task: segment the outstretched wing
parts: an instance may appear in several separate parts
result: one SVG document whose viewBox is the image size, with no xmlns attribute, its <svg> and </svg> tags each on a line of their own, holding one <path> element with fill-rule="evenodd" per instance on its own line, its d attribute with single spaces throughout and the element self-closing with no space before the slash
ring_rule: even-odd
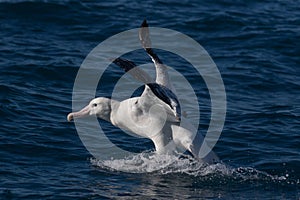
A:
<svg viewBox="0 0 300 200">
<path fill-rule="evenodd" d="M 142 46 L 145 50 L 152 60 L 156 68 L 156 83 L 160 84 L 170 89 L 175 93 L 175 92 L 174 88 L 169 79 L 167 68 L 163 63 L 159 57 L 155 53 L 151 46 L 151 43 L 149 30 L 148 25 L 146 20 L 144 20 L 139 31 L 139 38 L 142 45 Z"/>
<path fill-rule="evenodd" d="M 118 59 L 114 59 L 113 62 L 115 64 L 121 68 L 126 72 L 127 72 L 132 75 L 135 79 L 140 81 L 144 83 L 145 84 L 153 82 L 152 78 L 143 70 L 138 67 L 137 66 L 134 62 L 123 58 L 116 58 Z"/>
<path fill-rule="evenodd" d="M 148 26 L 149 27 L 146 20 L 144 20 L 141 26 L 139 33 L 139 38 L 142 45 L 142 46 L 151 58 L 154 63 L 157 64 L 163 64 L 162 62 L 157 55 L 157 53 L 156 55 L 151 47 L 152 46 L 151 43 L 149 30 Z"/>
</svg>

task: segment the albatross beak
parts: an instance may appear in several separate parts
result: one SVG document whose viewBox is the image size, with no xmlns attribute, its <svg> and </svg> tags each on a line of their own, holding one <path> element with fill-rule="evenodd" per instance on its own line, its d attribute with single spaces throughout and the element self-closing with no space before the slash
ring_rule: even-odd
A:
<svg viewBox="0 0 300 200">
<path fill-rule="evenodd" d="M 89 115 L 90 110 L 89 105 L 85 107 L 81 110 L 77 112 L 73 112 L 68 114 L 67 119 L 69 122 L 73 120 L 75 118 L 79 118 L 84 117 Z"/>
</svg>

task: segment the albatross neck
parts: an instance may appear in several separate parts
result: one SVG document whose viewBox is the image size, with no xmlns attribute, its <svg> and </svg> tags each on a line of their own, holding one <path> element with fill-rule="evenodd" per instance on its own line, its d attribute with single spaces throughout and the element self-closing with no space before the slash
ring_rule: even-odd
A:
<svg viewBox="0 0 300 200">
<path fill-rule="evenodd" d="M 104 101 L 105 103 L 103 109 L 99 115 L 98 113 L 98 117 L 109 122 L 112 122 L 112 117 L 118 108 L 120 104 L 120 102 L 119 101 L 107 98 L 105 98 Z"/>
</svg>

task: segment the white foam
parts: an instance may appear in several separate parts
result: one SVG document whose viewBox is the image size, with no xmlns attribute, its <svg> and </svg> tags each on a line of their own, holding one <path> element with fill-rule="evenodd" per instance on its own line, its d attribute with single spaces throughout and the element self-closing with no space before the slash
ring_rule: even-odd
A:
<svg viewBox="0 0 300 200">
<path fill-rule="evenodd" d="M 191 162 L 187 159 L 180 159 L 175 155 L 163 154 L 161 155 L 153 153 L 143 153 L 122 159 L 101 160 L 91 159 L 91 163 L 101 168 L 107 168 L 113 170 L 128 172 L 133 173 L 152 173 L 150 172 L 171 173 L 176 169 L 178 170 L 183 169 L 190 168 Z"/>
<path fill-rule="evenodd" d="M 93 165 L 106 170 L 113 171 L 118 171 L 130 173 L 147 173 L 170 174 L 177 174 L 175 173 L 185 174 L 190 176 L 206 178 L 211 179 L 231 179 L 239 181 L 253 181 L 257 180 L 277 182 L 287 181 L 287 176 L 271 175 L 265 172 L 257 170 L 253 168 L 249 167 L 238 167 L 234 168 L 223 163 L 218 163 L 209 165 L 201 163 L 198 161 L 191 158 L 181 158 L 177 155 L 161 155 L 153 153 L 142 153 L 133 156 L 121 159 L 101 160 L 91 159 L 91 162 Z"/>
</svg>

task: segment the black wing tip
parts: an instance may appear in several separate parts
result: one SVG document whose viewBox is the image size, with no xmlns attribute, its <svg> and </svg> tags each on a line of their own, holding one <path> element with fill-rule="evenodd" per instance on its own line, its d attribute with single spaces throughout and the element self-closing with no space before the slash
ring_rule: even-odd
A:
<svg viewBox="0 0 300 200">
<path fill-rule="evenodd" d="M 111 62 L 117 65 L 118 65 L 123 62 L 125 62 L 125 59 L 119 58 L 112 58 L 108 60 L 112 61 Z"/>
<path fill-rule="evenodd" d="M 145 49 L 147 53 L 153 57 L 154 52 L 153 52 L 152 48 L 148 47 L 145 48 Z"/>
<path fill-rule="evenodd" d="M 118 66 L 125 70 L 125 72 L 126 72 L 134 68 L 135 66 L 136 68 L 136 64 L 132 61 L 122 58 L 118 57 L 120 58 L 112 59 L 111 60 L 112 62 Z"/>
<path fill-rule="evenodd" d="M 149 27 L 149 26 L 146 19 L 144 19 L 142 25 L 141 23 L 141 27 Z"/>
<path fill-rule="evenodd" d="M 156 62 L 160 64 L 164 64 L 163 63 L 157 55 L 157 53 L 156 55 L 152 48 L 145 48 L 146 51 L 155 61 Z"/>
</svg>

